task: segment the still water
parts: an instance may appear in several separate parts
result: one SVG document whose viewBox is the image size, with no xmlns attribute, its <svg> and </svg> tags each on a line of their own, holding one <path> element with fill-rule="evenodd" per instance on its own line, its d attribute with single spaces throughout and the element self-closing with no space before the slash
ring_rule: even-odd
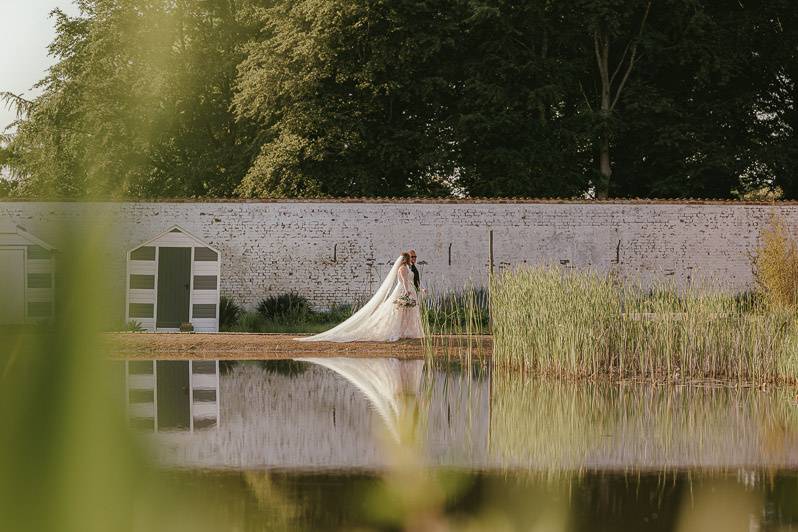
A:
<svg viewBox="0 0 798 532">
<path fill-rule="evenodd" d="M 263 530 L 798 530 L 798 406 L 790 389 L 756 389 L 719 386 L 670 386 L 551 382 L 500 374 L 482 365 L 437 364 L 432 367 L 419 360 L 325 358 L 269 361 L 127 361 L 122 371 L 130 421 L 172 483 L 188 497 L 210 502 L 221 510 L 230 529 Z"/>
</svg>

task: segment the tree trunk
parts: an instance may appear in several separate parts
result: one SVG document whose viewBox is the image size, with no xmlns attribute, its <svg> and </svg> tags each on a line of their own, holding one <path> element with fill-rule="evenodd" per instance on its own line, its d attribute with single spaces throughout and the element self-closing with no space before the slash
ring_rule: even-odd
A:
<svg viewBox="0 0 798 532">
<path fill-rule="evenodd" d="M 612 114 L 611 85 L 612 81 L 609 72 L 609 35 L 605 33 L 597 34 L 595 36 L 596 51 L 601 83 L 601 99 L 599 111 L 602 122 L 602 129 L 599 147 L 599 167 L 601 176 L 599 181 L 596 185 L 596 198 L 605 199 L 609 196 L 609 188 L 611 176 L 610 151 L 610 127 L 609 122 Z"/>
<path fill-rule="evenodd" d="M 596 190 L 596 197 L 599 199 L 606 199 L 609 195 L 609 189 L 612 173 L 610 161 L 610 151 L 609 132 L 604 130 L 600 144 L 599 165 L 601 176 L 600 181 L 597 185 Z"/>
<path fill-rule="evenodd" d="M 593 31 L 594 50 L 601 83 L 601 104 L 599 110 L 602 123 L 602 130 L 599 145 L 599 162 L 600 178 L 595 190 L 596 197 L 600 199 L 606 199 L 609 195 L 612 173 L 610 155 L 611 120 L 613 112 L 637 60 L 637 45 L 643 33 L 653 0 L 647 1 L 637 34 L 627 45 L 615 67 L 614 71 L 610 74 L 609 50 L 610 46 L 610 34 L 606 28 L 598 29 Z M 622 77 L 613 92 L 613 84 L 617 75 L 622 72 Z"/>
</svg>

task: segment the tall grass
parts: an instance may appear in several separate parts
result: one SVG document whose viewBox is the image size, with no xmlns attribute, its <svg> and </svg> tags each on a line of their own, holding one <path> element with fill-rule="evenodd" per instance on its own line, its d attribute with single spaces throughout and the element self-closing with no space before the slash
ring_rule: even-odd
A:
<svg viewBox="0 0 798 532">
<path fill-rule="evenodd" d="M 490 319 L 489 296 L 484 288 L 467 284 L 463 289 L 459 290 L 437 292 L 433 290 L 421 296 L 422 323 L 425 334 L 425 353 L 429 358 L 434 354 L 444 353 L 449 357 L 456 357 L 470 362 L 473 357 L 482 357 L 487 353 L 483 336 L 490 334 Z"/>
<path fill-rule="evenodd" d="M 791 381 L 798 375 L 795 320 L 792 312 L 775 310 L 725 293 L 717 287 L 677 289 L 662 284 L 649 290 L 615 282 L 611 277 L 592 272 L 569 272 L 553 268 L 539 267 L 502 272 L 491 283 L 491 306 L 494 341 L 494 363 L 500 367 L 511 367 L 558 376 L 581 377 L 644 378 L 654 380 L 722 379 L 748 383 Z"/>
<path fill-rule="evenodd" d="M 767 304 L 773 308 L 783 308 L 795 310 L 798 306 L 798 242 L 791 234 L 784 221 L 776 216 L 772 216 L 768 227 L 763 230 L 760 235 L 760 243 L 754 261 L 754 271 L 758 286 Z"/>
</svg>

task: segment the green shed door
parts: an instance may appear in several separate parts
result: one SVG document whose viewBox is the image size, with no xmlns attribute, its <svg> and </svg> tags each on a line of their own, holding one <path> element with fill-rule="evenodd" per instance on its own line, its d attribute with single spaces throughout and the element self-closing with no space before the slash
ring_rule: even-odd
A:
<svg viewBox="0 0 798 532">
<path fill-rule="evenodd" d="M 163 247 L 159 248 L 158 267 L 157 298 L 157 309 L 156 328 L 178 328 L 182 322 L 189 322 L 190 281 L 191 265 L 191 248 L 183 247 Z"/>
<path fill-rule="evenodd" d="M 190 424 L 189 361 L 157 361 L 157 415 L 158 429 L 190 429 Z"/>
</svg>

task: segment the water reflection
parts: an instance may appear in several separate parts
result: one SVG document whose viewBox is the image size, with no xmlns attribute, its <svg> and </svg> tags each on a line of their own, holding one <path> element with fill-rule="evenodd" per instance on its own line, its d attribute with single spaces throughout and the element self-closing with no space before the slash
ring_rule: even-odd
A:
<svg viewBox="0 0 798 532">
<path fill-rule="evenodd" d="M 267 361 L 169 361 L 127 362 L 125 370 L 131 417 L 153 443 L 156 455 L 182 489 L 195 490 L 228 520 L 246 529 L 307 530 L 720 530 L 788 529 L 798 521 L 795 501 L 798 496 L 798 421 L 789 391 L 702 386 L 661 386 L 550 382 L 491 373 L 491 369 L 388 359 L 324 359 Z"/>
<path fill-rule="evenodd" d="M 341 358 L 300 358 L 295 360 L 313 364 L 329 369 L 342 377 L 363 393 L 384 423 L 386 429 L 396 442 L 403 442 L 407 438 L 416 439 L 421 408 L 421 390 L 424 364 L 424 360 L 404 360 L 379 358 L 371 359 Z"/>
<path fill-rule="evenodd" d="M 141 429 L 147 429 L 155 431 L 185 430 L 190 431 L 215 427 L 219 424 L 219 361 L 126 361 L 125 366 L 126 397 L 131 425 Z"/>
<path fill-rule="evenodd" d="M 578 471 L 583 470 L 726 470 L 774 468 L 791 469 L 798 465 L 798 415 L 789 391 L 700 386 L 662 386 L 556 382 L 492 375 L 488 367 L 465 372 L 461 367 L 426 367 L 420 360 L 323 358 L 276 361 L 211 362 L 187 361 L 128 362 L 128 397 L 134 422 L 155 431 L 158 455 L 165 464 L 183 467 L 254 469 L 384 469 L 390 465 L 385 436 L 394 443 L 416 446 L 426 465 L 486 470 Z"/>
</svg>

